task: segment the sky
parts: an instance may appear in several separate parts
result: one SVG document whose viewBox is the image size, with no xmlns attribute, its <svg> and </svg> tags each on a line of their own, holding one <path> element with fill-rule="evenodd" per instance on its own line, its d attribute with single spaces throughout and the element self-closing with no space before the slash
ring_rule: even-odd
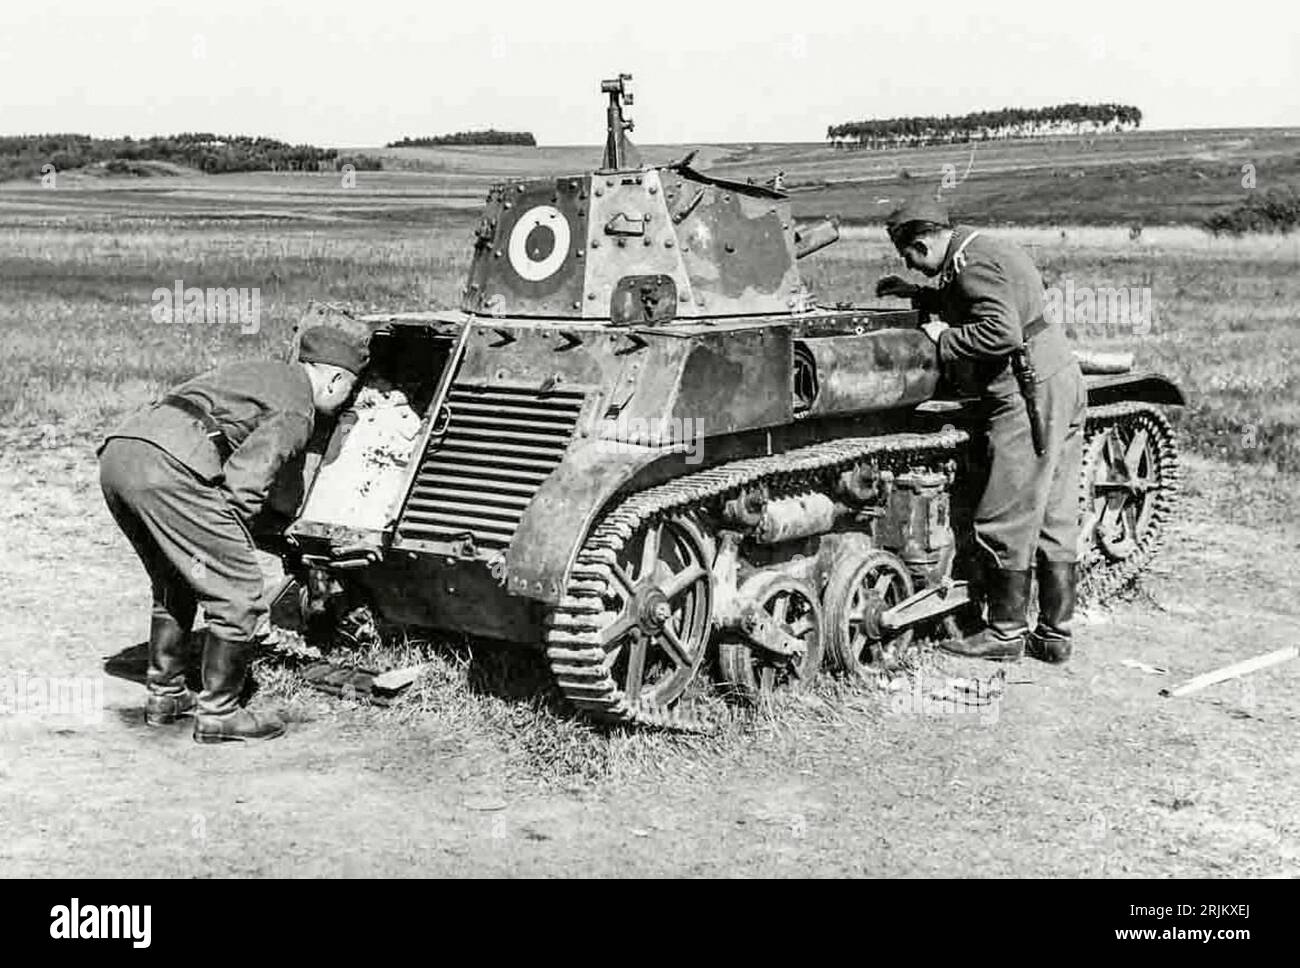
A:
<svg viewBox="0 0 1300 968">
<path fill-rule="evenodd" d="M 800 0 L 796 3 L 547 0 L 311 0 L 231 0 L 185 4 L 175 0 L 2 0 L 0 15 L 0 134 L 59 132 L 140 136 L 188 131 L 262 135 L 338 148 L 376 146 L 398 138 L 490 127 L 533 132 L 541 144 L 595 144 L 604 139 L 604 116 L 598 81 L 621 72 L 633 74 L 635 142 L 821 141 L 829 124 L 875 117 L 955 114 L 1002 107 L 1113 100 L 1142 108 L 1145 128 L 1300 126 L 1300 4 L 1153 4 L 1112 0 L 1060 3 L 1026 0 L 870 4 Z"/>
</svg>

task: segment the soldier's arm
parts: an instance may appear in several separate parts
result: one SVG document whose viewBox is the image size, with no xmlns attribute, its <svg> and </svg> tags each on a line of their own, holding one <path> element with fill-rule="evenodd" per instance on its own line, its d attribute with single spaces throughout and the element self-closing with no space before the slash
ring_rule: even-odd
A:
<svg viewBox="0 0 1300 968">
<path fill-rule="evenodd" d="M 940 297 L 940 292 L 936 287 L 922 286 L 917 286 L 911 297 L 913 309 L 932 314 L 938 314 L 941 308 Z"/>
<path fill-rule="evenodd" d="M 961 303 L 967 307 L 962 320 L 950 320 L 952 327 L 941 334 L 938 344 L 941 359 L 945 364 L 963 360 L 982 360 L 1005 357 L 1020 347 L 1024 341 L 1018 312 L 1009 299 L 1011 289 L 1003 272 L 996 264 L 972 261 L 954 279 Z"/>
<path fill-rule="evenodd" d="M 223 489 L 228 500 L 240 518 L 246 525 L 259 513 L 268 497 L 276 477 L 284 463 L 303 450 L 308 444 L 312 427 L 311 421 L 302 415 L 294 413 L 277 413 L 263 420 L 225 462 Z"/>
</svg>

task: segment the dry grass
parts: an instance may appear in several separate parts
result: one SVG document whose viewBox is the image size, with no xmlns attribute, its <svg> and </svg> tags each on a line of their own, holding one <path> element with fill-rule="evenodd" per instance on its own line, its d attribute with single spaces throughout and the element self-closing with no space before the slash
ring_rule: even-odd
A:
<svg viewBox="0 0 1300 968">
<path fill-rule="evenodd" d="M 577 716 L 563 701 L 540 654 L 523 647 L 453 640 L 434 640 L 392 628 L 381 636 L 363 636 L 363 646 L 334 645 L 324 654 L 339 666 L 379 671 L 420 667 L 419 679 L 387 707 L 370 707 L 362 701 L 329 697 L 306 684 L 299 670 L 323 654 L 292 633 L 283 633 L 283 641 L 254 667 L 262 701 L 280 705 L 289 721 L 304 721 L 348 709 L 364 714 L 374 727 L 395 729 L 418 724 L 440 736 L 489 743 L 503 754 L 515 781 L 556 788 L 705 775 L 722 760 L 746 749 L 770 749 L 782 743 L 805 743 L 825 731 L 866 730 L 883 714 L 880 685 L 822 675 L 806 693 L 780 696 L 755 708 L 725 699 L 716 688 L 706 687 L 690 698 L 695 715 L 709 727 L 703 734 L 596 725 Z M 927 661 L 917 651 L 897 675 L 897 688 Z"/>
</svg>

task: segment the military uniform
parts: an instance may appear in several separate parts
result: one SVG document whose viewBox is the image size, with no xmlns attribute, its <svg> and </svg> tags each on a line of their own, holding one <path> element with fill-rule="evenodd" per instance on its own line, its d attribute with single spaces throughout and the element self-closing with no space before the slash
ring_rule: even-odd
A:
<svg viewBox="0 0 1300 968">
<path fill-rule="evenodd" d="M 955 227 L 937 289 L 923 289 L 914 300 L 918 308 L 935 313 L 952 327 L 939 336 L 938 349 L 943 371 L 964 391 L 979 395 L 988 414 L 987 453 L 988 481 L 975 511 L 976 541 L 997 567 L 1017 570 L 1031 568 L 1037 551 L 1046 561 L 1075 562 L 1079 532 L 1079 477 L 1087 399 L 1082 374 L 1059 322 L 1047 322 L 1043 316 L 1045 300 L 1041 279 L 1029 256 L 1017 246 L 963 226 Z M 1035 456 L 1027 408 L 1009 361 L 1010 354 L 1024 345 L 1036 376 L 1035 395 L 1044 430 L 1044 455 Z"/>
<path fill-rule="evenodd" d="M 937 315 L 951 326 L 938 335 L 937 346 L 943 373 L 961 390 L 979 397 L 987 418 L 982 470 L 987 474 L 974 513 L 975 542 L 983 552 L 981 589 L 989 606 L 989 630 L 961 654 L 983 654 L 990 633 L 1001 641 L 992 648 L 1000 659 L 1017 656 L 1028 629 L 1024 619 L 1033 567 L 1037 564 L 1039 584 L 1039 623 L 1028 642 L 1044 658 L 1059 662 L 1068 656 L 1080 525 L 1080 478 L 1087 393 L 1080 369 L 1059 322 L 1044 320 L 1045 296 L 1041 278 L 1029 255 L 1018 246 L 964 226 L 955 226 L 934 288 L 921 287 L 912 298 L 914 307 Z M 1026 402 L 1011 364 L 1013 354 L 1023 349 L 1034 372 L 1033 394 L 1043 429 L 1043 454 L 1036 455 Z M 921 218 L 946 221 L 946 213 L 931 217 L 932 205 Z"/>
<path fill-rule="evenodd" d="M 260 571 L 249 532 L 250 521 L 259 513 L 280 467 L 307 446 L 316 419 L 310 382 L 302 366 L 269 361 L 230 364 L 181 384 L 156 405 L 135 414 L 108 435 L 101 451 L 101 482 L 110 510 L 143 561 L 153 586 L 155 616 L 167 616 L 188 631 L 201 601 L 211 629 L 232 640 L 251 641 L 266 608 Z"/>
<path fill-rule="evenodd" d="M 260 625 L 268 610 L 249 525 L 264 507 L 279 469 L 305 449 L 313 433 L 317 413 L 312 382 L 302 364 L 252 360 L 223 366 L 175 387 L 159 402 L 132 415 L 107 435 L 99 450 L 101 488 L 112 515 L 133 546 L 150 577 L 152 596 L 146 723 L 168 723 L 198 707 L 195 738 L 203 742 L 232 738 L 266 738 L 283 733 L 283 724 L 256 723 L 240 707 L 240 695 Z M 313 330 L 304 335 L 299 355 L 302 362 L 326 362 L 358 373 L 368 356 L 364 348 L 348 347 L 344 336 Z M 203 691 L 196 697 L 185 688 L 186 643 L 200 604 L 206 615 L 208 636 L 203 652 Z"/>
</svg>

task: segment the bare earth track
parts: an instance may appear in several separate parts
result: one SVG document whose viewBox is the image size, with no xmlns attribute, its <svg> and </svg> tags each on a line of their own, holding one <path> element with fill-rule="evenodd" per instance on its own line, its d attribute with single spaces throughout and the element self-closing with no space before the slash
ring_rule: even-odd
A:
<svg viewBox="0 0 1300 968">
<path fill-rule="evenodd" d="M 802 719 L 799 730 L 763 719 L 722 749 L 668 748 L 655 769 L 588 782 L 544 781 L 491 733 L 435 715 L 400 716 L 307 695 L 290 701 L 291 733 L 285 740 L 248 749 L 199 748 L 182 727 L 153 731 L 141 724 L 142 686 L 106 675 L 101 724 L 5 721 L 0 756 L 0 876 L 461 875 L 811 875 L 1300 876 L 1300 757 L 1294 745 L 1300 665 L 1295 662 L 1182 699 L 1159 699 L 1159 687 L 1227 662 L 1296 643 L 1300 612 L 1293 576 L 1300 565 L 1300 517 L 1289 494 L 1256 495 L 1247 512 L 1224 501 L 1234 476 L 1226 465 L 1191 459 L 1181 511 L 1141 595 L 1091 618 L 1072 664 L 1058 669 L 1027 660 L 1011 668 L 1007 694 L 995 716 L 908 714 L 884 692 L 850 692 L 842 708 Z M 8 607 L 0 647 L 7 675 L 100 675 L 104 659 L 141 640 L 148 595 L 142 573 L 102 507 L 92 457 L 84 448 L 12 438 L 0 450 L 0 529 L 8 539 L 0 569 Z M 1170 669 L 1161 677 L 1122 665 L 1124 658 Z M 608 743 L 652 742 L 633 734 Z"/>
</svg>

